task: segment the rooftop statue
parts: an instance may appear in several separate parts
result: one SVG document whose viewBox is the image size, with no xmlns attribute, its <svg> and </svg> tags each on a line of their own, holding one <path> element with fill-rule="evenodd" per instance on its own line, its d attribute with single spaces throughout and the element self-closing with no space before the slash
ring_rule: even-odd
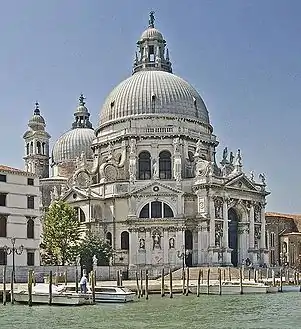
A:
<svg viewBox="0 0 301 329">
<path fill-rule="evenodd" d="M 156 12 L 152 11 L 151 11 L 149 15 L 149 27 L 152 27 L 153 29 L 155 20 L 154 13 Z"/>
</svg>

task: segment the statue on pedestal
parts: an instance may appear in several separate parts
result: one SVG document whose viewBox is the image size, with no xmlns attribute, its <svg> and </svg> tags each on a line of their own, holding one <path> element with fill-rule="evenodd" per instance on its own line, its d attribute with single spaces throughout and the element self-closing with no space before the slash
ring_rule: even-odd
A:
<svg viewBox="0 0 301 329">
<path fill-rule="evenodd" d="M 93 267 L 97 267 L 97 264 L 98 260 L 96 256 L 97 255 L 93 255 L 92 261 L 93 263 Z"/>
<path fill-rule="evenodd" d="M 158 162 L 155 158 L 153 161 L 153 167 L 152 165 L 153 173 L 153 178 L 155 179 L 159 177 L 159 169 Z"/>
</svg>

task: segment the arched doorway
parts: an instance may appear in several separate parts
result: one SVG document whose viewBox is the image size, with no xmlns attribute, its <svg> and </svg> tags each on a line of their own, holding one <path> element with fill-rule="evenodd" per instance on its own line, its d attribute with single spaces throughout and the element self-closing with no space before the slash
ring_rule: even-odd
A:
<svg viewBox="0 0 301 329">
<path fill-rule="evenodd" d="M 193 241 L 193 236 L 191 231 L 189 230 L 185 230 L 185 263 L 187 267 L 191 267 L 192 265 L 192 259 Z"/>
<path fill-rule="evenodd" d="M 232 250 L 231 255 L 231 262 L 234 267 L 237 267 L 238 263 L 238 216 L 236 211 L 232 208 L 231 207 L 228 211 L 228 218 L 229 222 L 228 227 L 228 236 L 229 246 Z"/>
</svg>

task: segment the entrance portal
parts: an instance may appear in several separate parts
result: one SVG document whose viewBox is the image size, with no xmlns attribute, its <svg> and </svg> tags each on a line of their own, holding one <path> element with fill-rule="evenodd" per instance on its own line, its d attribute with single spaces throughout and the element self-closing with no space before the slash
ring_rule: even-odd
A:
<svg viewBox="0 0 301 329">
<path fill-rule="evenodd" d="M 234 267 L 237 267 L 238 263 L 238 216 L 236 211 L 232 208 L 231 207 L 228 211 L 228 218 L 229 222 L 228 227 L 228 234 L 229 248 L 233 249 L 231 253 L 231 262 Z"/>
<path fill-rule="evenodd" d="M 191 267 L 192 265 L 192 258 L 193 240 L 193 236 L 191 231 L 189 230 L 185 230 L 185 263 L 187 267 Z"/>
</svg>

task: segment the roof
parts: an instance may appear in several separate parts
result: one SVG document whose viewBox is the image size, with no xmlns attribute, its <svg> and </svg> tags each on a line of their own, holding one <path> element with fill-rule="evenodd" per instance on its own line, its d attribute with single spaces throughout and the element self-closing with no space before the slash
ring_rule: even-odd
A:
<svg viewBox="0 0 301 329">
<path fill-rule="evenodd" d="M 31 176 L 35 176 L 35 174 L 29 172 L 16 168 L 4 165 L 1 165 L 0 163 L 0 171 L 3 172 L 11 173 L 15 174 L 19 174 Z"/>
<path fill-rule="evenodd" d="M 268 212 L 264 215 L 266 215 L 266 217 L 275 217 L 283 219 L 292 220 L 294 221 L 295 225 L 296 225 L 299 232 L 301 232 L 301 214 L 287 214 L 272 212 Z"/>
<path fill-rule="evenodd" d="M 102 108 L 100 116 L 99 126 L 108 121 L 128 117 L 134 117 L 148 115 L 173 115 L 178 117 L 190 118 L 200 120 L 209 125 L 209 118 L 207 109 L 201 97 L 195 89 L 187 82 L 181 78 L 171 73 L 155 70 L 136 72 L 130 77 L 119 84 L 108 96 Z"/>
</svg>

